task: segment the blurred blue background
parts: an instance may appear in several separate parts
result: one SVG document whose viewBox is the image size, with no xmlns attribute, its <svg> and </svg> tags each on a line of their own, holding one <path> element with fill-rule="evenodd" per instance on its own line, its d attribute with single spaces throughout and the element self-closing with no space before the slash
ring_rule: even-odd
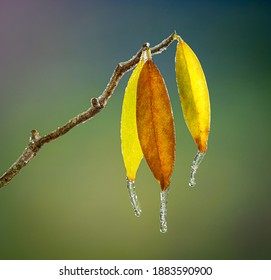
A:
<svg viewBox="0 0 271 280">
<path fill-rule="evenodd" d="M 208 153 L 197 174 L 197 186 L 192 189 L 188 187 L 190 168 L 196 149 L 184 122 L 177 92 L 174 68 L 175 42 L 162 54 L 153 57 L 167 84 L 174 112 L 177 144 L 176 159 L 169 198 L 168 221 L 168 232 L 164 234 L 159 233 L 159 186 L 143 160 L 137 175 L 137 190 L 143 212 L 140 218 L 134 216 L 126 190 L 125 173 L 121 154 L 119 137 L 121 109 L 124 90 L 130 73 L 123 78 L 105 109 L 90 121 L 74 129 L 63 137 L 43 147 L 35 159 L 7 186 L 0 189 L 0 259 L 271 259 L 271 215 L 270 150 L 271 134 L 270 129 L 271 73 L 270 66 L 271 34 L 270 5 L 265 1 L 107 1 L 103 0 L 79 1 L 0 0 L 0 174 L 4 172 L 22 152 L 28 141 L 30 131 L 35 128 L 43 135 L 63 124 L 70 118 L 87 109 L 91 98 L 99 95 L 105 87 L 117 63 L 128 59 L 134 55 L 144 42 L 148 42 L 153 46 L 168 36 L 175 30 L 191 46 L 198 56 L 204 69 L 209 87 L 212 109 L 212 122 Z"/>
</svg>

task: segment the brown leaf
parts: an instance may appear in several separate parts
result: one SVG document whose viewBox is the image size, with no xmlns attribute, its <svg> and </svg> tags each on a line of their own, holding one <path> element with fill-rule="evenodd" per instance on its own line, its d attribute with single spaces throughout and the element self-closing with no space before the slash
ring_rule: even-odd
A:
<svg viewBox="0 0 271 280">
<path fill-rule="evenodd" d="M 174 167 L 175 155 L 175 136 L 173 115 L 167 89 L 163 79 L 158 69 L 152 60 L 147 60 L 142 69 L 138 80 L 136 114 L 137 126 L 139 139 L 144 156 L 153 174 L 160 184 L 162 190 L 166 190 L 170 183 L 170 178 Z"/>
</svg>

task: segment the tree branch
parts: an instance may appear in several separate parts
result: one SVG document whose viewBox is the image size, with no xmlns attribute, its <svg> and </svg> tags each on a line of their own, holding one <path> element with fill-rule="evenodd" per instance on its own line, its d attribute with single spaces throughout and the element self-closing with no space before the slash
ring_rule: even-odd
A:
<svg viewBox="0 0 271 280">
<path fill-rule="evenodd" d="M 43 145 L 52 141 L 60 137 L 68 132 L 73 128 L 78 125 L 92 118 L 104 108 L 124 74 L 136 66 L 140 59 L 143 51 L 149 48 L 149 44 L 145 43 L 135 56 L 134 56 L 128 61 L 119 63 L 116 67 L 110 79 L 110 80 L 102 94 L 97 98 L 91 98 L 91 105 L 88 110 L 84 112 L 79 114 L 73 118 L 68 121 L 67 123 L 42 137 L 39 134 L 37 130 L 32 130 L 28 144 L 24 151 L 21 155 L 13 164 L 0 178 L 0 187 L 7 185 L 19 172 L 23 167 L 27 165 L 32 158 L 34 158 Z M 173 32 L 170 36 L 157 45 L 150 49 L 152 54 L 157 54 L 163 52 L 176 38 L 176 32 Z"/>
</svg>

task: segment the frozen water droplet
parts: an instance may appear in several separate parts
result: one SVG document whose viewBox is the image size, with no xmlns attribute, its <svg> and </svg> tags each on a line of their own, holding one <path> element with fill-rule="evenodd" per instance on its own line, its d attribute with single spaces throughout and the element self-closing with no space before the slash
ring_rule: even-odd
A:
<svg viewBox="0 0 271 280">
<path fill-rule="evenodd" d="M 193 161 L 191 168 L 191 172 L 189 184 L 190 187 L 194 187 L 196 185 L 195 176 L 197 170 L 199 166 L 205 155 L 205 153 L 203 153 L 199 151 L 198 151 Z"/>
<path fill-rule="evenodd" d="M 138 217 L 140 216 L 142 211 L 141 211 L 138 200 L 137 195 L 135 189 L 135 183 L 134 179 L 132 182 L 128 177 L 126 177 L 127 187 L 131 203 L 136 216 Z"/>
<path fill-rule="evenodd" d="M 160 231 L 161 233 L 165 233 L 167 230 L 167 211 L 168 199 L 169 189 L 168 187 L 165 191 L 161 191 L 160 194 Z"/>
</svg>

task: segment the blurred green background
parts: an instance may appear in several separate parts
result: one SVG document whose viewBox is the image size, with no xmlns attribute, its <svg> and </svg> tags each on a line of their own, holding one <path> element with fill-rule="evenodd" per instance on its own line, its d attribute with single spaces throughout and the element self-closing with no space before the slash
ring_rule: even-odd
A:
<svg viewBox="0 0 271 280">
<path fill-rule="evenodd" d="M 125 75 L 105 109 L 90 121 L 74 129 L 63 137 L 43 147 L 35 159 L 8 185 L 0 190 L 0 259 L 271 259 L 271 215 L 270 150 L 271 134 L 270 129 L 271 73 L 270 66 L 271 34 L 270 5 L 265 1 L 142 1 L 75 1 L 1 0 L 0 8 L 0 174 L 4 172 L 22 152 L 28 141 L 30 131 L 35 128 L 43 135 L 60 126 L 72 117 L 88 108 L 90 99 L 103 91 L 117 63 L 128 59 L 135 54 L 144 42 L 148 42 L 153 46 L 176 30 L 194 50 L 200 59 L 208 81 L 212 108 L 212 122 L 208 153 L 197 174 L 197 186 L 192 189 L 188 187 L 190 168 L 196 149 L 183 120 L 175 81 L 174 60 L 176 41 L 166 51 L 152 58 L 164 76 L 169 92 L 175 117 L 177 142 L 176 161 L 169 198 L 168 221 L 168 232 L 164 234 L 159 233 L 159 186 L 143 160 L 137 175 L 137 190 L 143 212 L 140 218 L 134 216 L 126 190 L 125 175 L 119 140 L 121 108 L 124 90 L 130 74 Z"/>
</svg>

